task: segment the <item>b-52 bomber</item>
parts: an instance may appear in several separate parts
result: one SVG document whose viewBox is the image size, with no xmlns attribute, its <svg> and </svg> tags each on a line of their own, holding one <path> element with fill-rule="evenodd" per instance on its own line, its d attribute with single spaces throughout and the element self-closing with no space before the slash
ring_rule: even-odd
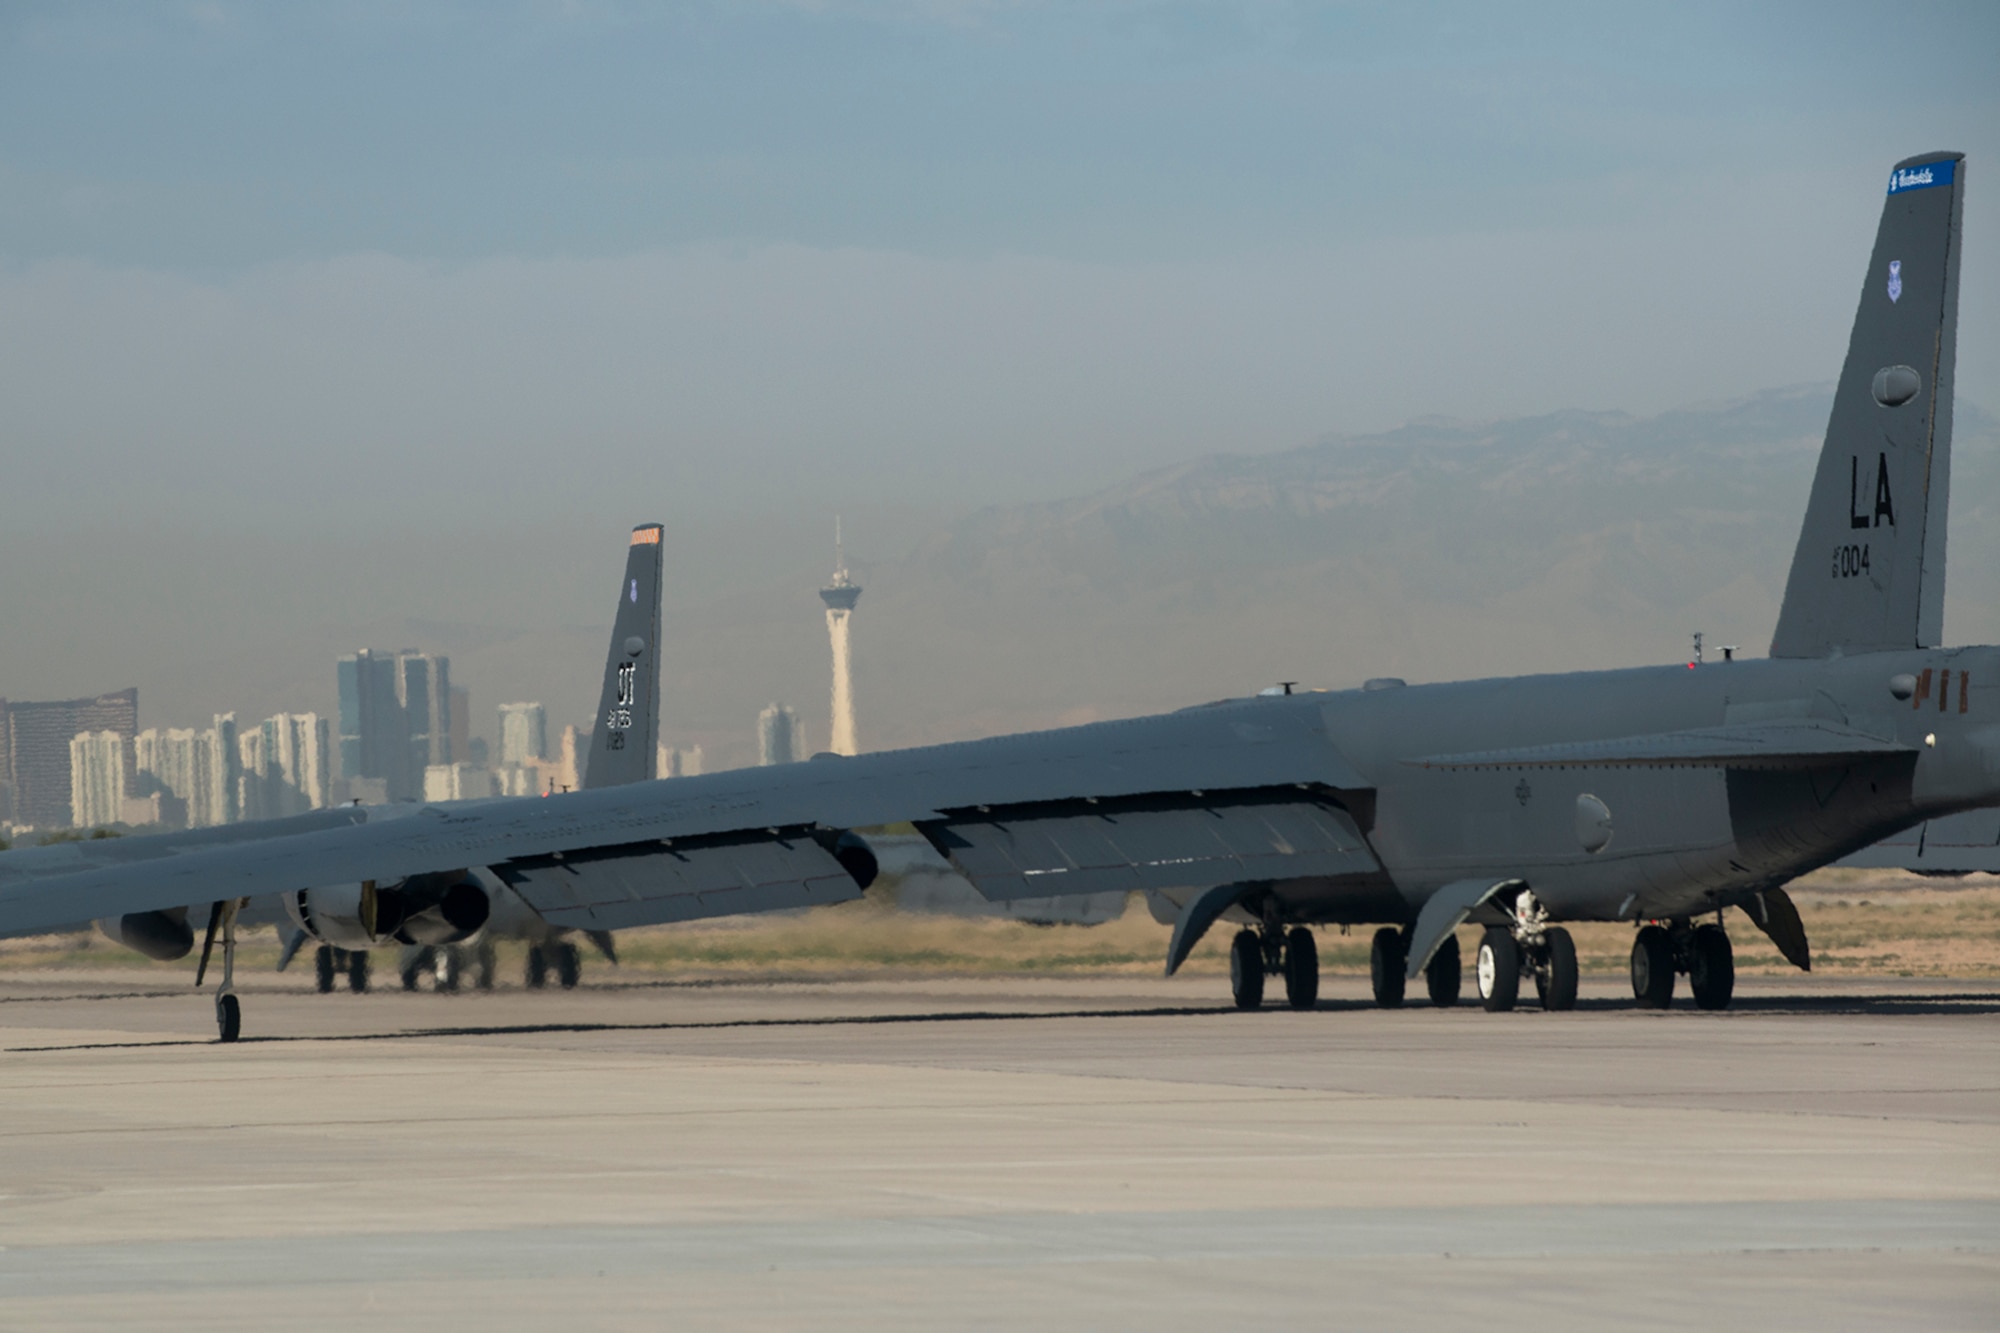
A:
<svg viewBox="0 0 2000 1333">
<path fill-rule="evenodd" d="M 1312 1007 L 1318 984 L 1313 926 L 1373 924 L 1376 999 L 1393 1006 L 1419 976 L 1439 1003 L 1457 999 L 1462 971 L 1453 931 L 1467 920 L 1483 928 L 1474 973 L 1486 1009 L 1512 1009 L 1528 977 L 1549 1010 L 1575 1004 L 1578 966 L 1564 921 L 1632 921 L 1632 989 L 1641 1006 L 1667 1006 L 1681 974 L 1703 1008 L 1729 1004 L 1734 972 L 1723 909 L 1737 907 L 1801 968 L 1811 961 L 1804 926 L 1782 887 L 1791 879 L 1925 820 L 2000 803 L 2000 647 L 1940 648 L 1964 158 L 1937 152 L 1895 165 L 1768 659 L 1292 694 L 1225 701 L 1153 717 L 560 795 L 426 809 L 407 818 L 215 848 L 0 890 L 0 933 L 29 933 L 87 916 L 130 920 L 195 904 L 230 904 L 257 894 L 289 893 L 305 920 L 376 935 L 414 891 L 481 892 L 468 867 L 487 867 L 553 924 L 599 930 L 855 899 L 877 869 L 863 830 L 907 821 L 992 900 L 1142 889 L 1173 919 L 1169 973 L 1217 921 L 1233 921 L 1232 990 L 1239 1006 L 1260 1006 L 1267 976 L 1281 976 L 1291 1005 Z"/>
</svg>

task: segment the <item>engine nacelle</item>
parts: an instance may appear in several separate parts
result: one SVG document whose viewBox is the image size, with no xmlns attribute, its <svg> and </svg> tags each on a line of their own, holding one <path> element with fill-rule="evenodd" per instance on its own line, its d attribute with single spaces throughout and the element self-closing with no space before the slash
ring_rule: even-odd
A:
<svg viewBox="0 0 2000 1333">
<path fill-rule="evenodd" d="M 359 950 L 392 940 L 403 944 L 436 946 L 460 942 L 477 932 L 487 921 L 492 906 L 489 891 L 467 871 L 423 874 L 374 889 L 374 917 L 372 933 L 363 919 L 365 891 L 362 883 L 346 883 L 283 894 L 284 907 L 295 924 L 320 943 Z"/>
<path fill-rule="evenodd" d="M 98 920 L 95 927 L 109 939 L 154 960 L 170 961 L 185 957 L 194 947 L 194 931 L 187 919 L 187 908 L 180 907 L 132 914 Z"/>
</svg>

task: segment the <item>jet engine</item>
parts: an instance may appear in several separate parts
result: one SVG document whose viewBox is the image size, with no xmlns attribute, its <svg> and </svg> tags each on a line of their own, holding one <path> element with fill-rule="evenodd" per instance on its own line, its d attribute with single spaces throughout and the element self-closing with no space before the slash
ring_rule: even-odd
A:
<svg viewBox="0 0 2000 1333">
<path fill-rule="evenodd" d="M 108 938 L 145 956 L 160 961 L 172 961 L 186 956 L 194 946 L 194 931 L 187 919 L 187 907 L 127 914 L 121 917 L 101 919 L 95 923 L 97 929 Z"/>
<path fill-rule="evenodd" d="M 491 910 L 491 891 L 468 871 L 421 874 L 387 885 L 347 883 L 283 894 L 286 911 L 296 925 L 322 944 L 359 949 L 391 940 L 410 945 L 445 945 L 465 940 L 486 924 Z"/>
</svg>

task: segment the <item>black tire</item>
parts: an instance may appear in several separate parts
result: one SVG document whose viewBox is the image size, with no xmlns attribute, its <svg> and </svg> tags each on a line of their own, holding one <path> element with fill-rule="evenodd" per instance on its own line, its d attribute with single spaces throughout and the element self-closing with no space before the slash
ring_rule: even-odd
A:
<svg viewBox="0 0 2000 1333">
<path fill-rule="evenodd" d="M 577 947 L 571 942 L 564 941 L 555 948 L 555 968 L 559 984 L 564 989 L 573 989 L 579 984 L 581 972 L 581 956 Z"/>
<path fill-rule="evenodd" d="M 315 978 L 317 991 L 322 994 L 331 993 L 334 988 L 336 977 L 334 951 L 331 946 L 321 945 L 315 950 Z"/>
<path fill-rule="evenodd" d="M 406 951 L 400 962 L 399 971 L 402 989 L 407 992 L 413 992 L 419 989 L 419 981 L 422 974 L 435 966 L 435 954 L 429 947 Z"/>
<path fill-rule="evenodd" d="M 1671 935 L 1657 924 L 1641 927 L 1635 938 L 1630 965 L 1632 986 L 1638 1007 L 1649 1009 L 1665 1009 L 1671 1006 L 1675 982 L 1675 970 Z"/>
<path fill-rule="evenodd" d="M 1235 936 L 1231 946 L 1231 990 L 1236 1007 L 1243 1010 L 1252 1010 L 1262 1007 L 1264 987 L 1263 953 L 1261 941 L 1256 931 L 1245 928 Z"/>
<path fill-rule="evenodd" d="M 349 991 L 354 994 L 362 994 L 368 991 L 370 983 L 370 953 L 364 949 L 349 952 L 348 959 L 347 976 Z"/>
<path fill-rule="evenodd" d="M 483 940 L 476 950 L 476 963 L 474 971 L 474 983 L 477 989 L 484 991 L 492 991 L 494 984 L 496 961 L 494 944 L 489 940 Z"/>
<path fill-rule="evenodd" d="M 525 977 L 525 985 L 530 989 L 540 989 L 545 987 L 549 968 L 547 953 L 538 945 L 530 947 L 527 955 Z"/>
<path fill-rule="evenodd" d="M 1510 931 L 1505 927 L 1494 926 L 1483 933 L 1476 966 L 1477 979 L 1484 1007 L 1489 1012 L 1504 1012 L 1513 1009 L 1518 999 L 1521 972 L 1519 948 Z"/>
<path fill-rule="evenodd" d="M 1371 982 L 1375 1003 L 1382 1008 L 1399 1008 L 1405 999 L 1407 954 L 1403 933 L 1397 927 L 1383 926 L 1375 932 L 1371 945 Z"/>
<path fill-rule="evenodd" d="M 1319 972 L 1315 936 L 1309 927 L 1296 926 L 1287 933 L 1285 960 L 1286 999 L 1293 1010 L 1309 1010 L 1316 1007 L 1319 985 Z"/>
<path fill-rule="evenodd" d="M 234 994 L 223 994 L 217 998 L 216 1010 L 220 1043 L 233 1043 L 239 1039 L 241 1026 L 241 1011 L 238 999 Z"/>
<path fill-rule="evenodd" d="M 1733 994 L 1734 973 L 1732 945 L 1723 926 L 1711 923 L 1697 927 L 1693 934 L 1690 973 L 1690 988 L 1697 1006 L 1704 1010 L 1721 1010 L 1729 1007 Z"/>
<path fill-rule="evenodd" d="M 1436 1007 L 1453 1007 L 1459 1002 L 1462 985 L 1462 960 L 1456 932 L 1446 935 L 1425 969 L 1426 983 L 1430 1000 Z"/>
<path fill-rule="evenodd" d="M 1562 927 L 1549 927 L 1544 932 L 1544 955 L 1535 973 L 1537 992 L 1545 1011 L 1566 1011 L 1574 1009 L 1578 996 L 1579 971 L 1575 947 L 1570 933 Z"/>
</svg>

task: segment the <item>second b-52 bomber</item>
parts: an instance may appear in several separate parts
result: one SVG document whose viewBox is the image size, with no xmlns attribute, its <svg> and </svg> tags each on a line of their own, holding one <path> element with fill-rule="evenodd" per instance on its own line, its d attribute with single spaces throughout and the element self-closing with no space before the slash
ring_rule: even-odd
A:
<svg viewBox="0 0 2000 1333">
<path fill-rule="evenodd" d="M 864 830 L 907 821 L 992 900 L 1141 889 L 1175 922 L 1166 962 L 1171 973 L 1217 920 L 1237 923 L 1231 954 L 1235 1002 L 1261 1005 L 1266 976 L 1282 976 L 1288 1001 L 1309 1008 L 1318 994 L 1313 926 L 1375 924 L 1375 994 L 1390 1005 L 1420 976 L 1443 1003 L 1461 988 L 1455 928 L 1467 920 L 1484 927 L 1474 970 L 1486 1009 L 1511 1009 L 1527 977 L 1551 1010 L 1576 1002 L 1577 964 L 1565 920 L 1633 921 L 1632 982 L 1640 1005 L 1666 1006 L 1682 974 L 1703 1008 L 1729 1004 L 1734 973 L 1723 909 L 1738 907 L 1799 967 L 1810 963 L 1805 928 L 1782 888 L 1790 879 L 1928 819 L 2000 803 L 2000 647 L 1940 648 L 1964 160 L 1941 152 L 1895 165 L 1769 659 L 1295 694 L 1227 701 L 1134 720 L 558 795 L 426 809 L 406 818 L 218 847 L 0 890 L 0 933 L 24 934 L 86 917 L 118 917 L 140 930 L 151 915 L 205 905 L 232 949 L 229 905 L 258 894 L 288 893 L 309 930 L 379 936 L 413 907 L 486 892 L 468 867 L 486 867 L 553 924 L 592 931 L 854 899 L 876 873 Z"/>
</svg>

